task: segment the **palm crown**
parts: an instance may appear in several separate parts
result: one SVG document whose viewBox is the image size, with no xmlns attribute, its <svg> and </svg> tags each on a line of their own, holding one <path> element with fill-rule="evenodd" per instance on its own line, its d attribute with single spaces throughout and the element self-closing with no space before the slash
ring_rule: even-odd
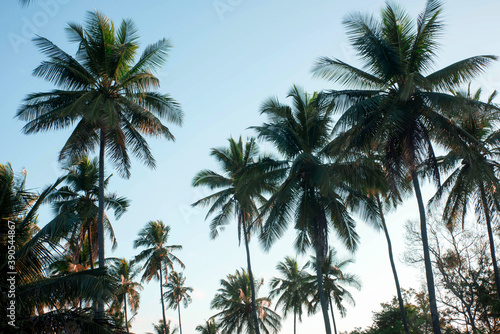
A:
<svg viewBox="0 0 500 334">
<path fill-rule="evenodd" d="M 147 47 L 137 62 L 135 62 L 138 46 L 138 36 L 136 28 L 131 20 L 124 20 L 117 30 L 110 20 L 99 12 L 88 12 L 85 28 L 72 22 L 67 29 L 70 42 L 78 42 L 78 51 L 74 58 L 45 38 L 39 37 L 34 39 L 36 45 L 49 59 L 36 68 L 33 74 L 53 83 L 60 88 L 48 92 L 31 94 L 26 97 L 25 102 L 19 109 L 17 117 L 28 122 L 23 129 L 28 133 L 64 128 L 78 123 L 60 153 L 60 157 L 79 155 L 92 151 L 100 141 L 104 141 L 111 158 L 122 175 L 129 177 L 130 161 L 127 151 L 127 146 L 131 147 L 133 154 L 150 166 L 154 166 L 155 162 L 148 145 L 141 134 L 160 136 L 170 139 L 175 139 L 168 128 L 161 123 L 161 118 L 177 124 L 182 124 L 183 114 L 179 105 L 167 94 L 158 93 L 154 91 L 159 85 L 159 80 L 151 73 L 166 61 L 170 43 L 165 38 Z"/>
<path fill-rule="evenodd" d="M 294 333 L 296 333 L 296 319 L 298 315 L 299 321 L 302 321 L 303 308 L 309 306 L 309 291 L 306 289 L 307 275 L 305 267 L 299 268 L 297 261 L 291 257 L 287 257 L 275 267 L 280 272 L 280 277 L 275 277 L 271 280 L 270 285 L 271 289 L 269 298 L 278 297 L 275 308 L 281 307 L 283 311 L 283 316 L 286 317 L 290 311 L 293 312 L 294 318 Z"/>
<path fill-rule="evenodd" d="M 235 332 L 252 334 L 256 332 L 252 317 L 251 296 L 251 284 L 254 284 L 257 295 L 259 289 L 262 285 L 264 281 L 255 282 L 251 282 L 250 278 L 244 269 L 236 271 L 234 275 L 227 275 L 227 278 L 221 280 L 221 286 L 211 303 L 211 307 L 222 311 L 213 316 L 219 319 L 218 323 L 222 332 L 227 333 L 231 333 Z M 271 302 L 266 298 L 256 298 L 256 305 L 258 316 L 258 324 L 261 331 L 265 333 L 277 333 L 281 327 L 280 322 L 280 317 L 269 308 Z"/>
<path fill-rule="evenodd" d="M 436 0 L 430 0 L 415 25 L 404 11 L 396 6 L 388 4 L 382 12 L 381 20 L 355 13 L 344 20 L 351 44 L 364 62 L 364 69 L 357 68 L 337 59 L 325 57 L 319 59 L 314 68 L 314 74 L 354 89 L 326 91 L 321 94 L 321 102 L 331 104 L 335 111 L 344 111 L 336 125 L 336 130 L 356 127 L 364 129 L 350 139 L 351 145 L 356 146 L 378 143 L 385 153 L 385 167 L 395 181 L 402 176 L 401 167 L 415 168 L 426 160 L 434 171 L 434 177 L 438 180 L 439 176 L 435 162 L 431 139 L 435 136 L 446 136 L 447 146 L 461 144 L 474 139 L 445 117 L 452 109 L 463 110 L 465 99 L 446 93 L 481 73 L 497 57 L 485 55 L 468 58 L 434 72 L 428 73 L 434 64 L 436 52 L 439 46 L 437 40 L 443 27 L 440 20 L 441 2 Z"/>
<path fill-rule="evenodd" d="M 135 261 L 139 262 L 146 261 L 143 267 L 144 272 L 141 280 L 148 282 L 152 279 L 158 280 L 164 271 L 166 273 L 169 269 L 173 270 L 175 262 L 184 268 L 184 264 L 172 252 L 176 250 L 181 250 L 183 246 L 177 245 L 167 245 L 170 231 L 170 226 L 166 225 L 160 220 L 158 221 L 150 221 L 139 233 L 138 237 L 134 242 L 134 248 L 142 247 L 146 247 L 146 249 L 142 251 L 136 256 Z"/>
</svg>

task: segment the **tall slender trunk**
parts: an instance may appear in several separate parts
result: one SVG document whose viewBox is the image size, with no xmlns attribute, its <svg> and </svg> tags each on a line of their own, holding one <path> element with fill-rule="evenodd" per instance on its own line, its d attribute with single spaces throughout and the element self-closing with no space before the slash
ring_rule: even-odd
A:
<svg viewBox="0 0 500 334">
<path fill-rule="evenodd" d="M 425 268 L 428 292 L 429 296 L 430 308 L 432 321 L 432 325 L 434 334 L 441 334 L 439 319 L 439 315 L 437 307 L 434 279 L 433 274 L 428 241 L 426 220 L 425 209 L 423 201 L 417 173 L 415 167 L 410 168 L 414 189 L 418 204 L 420 217 L 420 221 L 421 235 L 423 246 Z"/>
<path fill-rule="evenodd" d="M 90 263 L 91 270 L 92 269 L 94 269 L 93 254 L 92 244 L 91 237 L 91 233 L 90 224 L 87 228 L 88 239 L 89 245 Z"/>
<path fill-rule="evenodd" d="M 500 298 L 500 277 L 498 268 L 498 264 L 496 258 L 495 247 L 491 224 L 491 219 L 489 209 L 487 205 L 484 187 L 482 183 L 480 184 L 481 200 L 482 204 L 486 222 L 487 226 L 489 240 L 491 257 L 493 264 L 494 273 L 497 292 L 498 297 Z"/>
<path fill-rule="evenodd" d="M 249 237 L 247 229 L 245 217 L 242 211 L 239 216 L 240 222 L 242 224 L 244 235 L 244 240 L 245 244 L 247 261 L 248 273 L 250 282 L 251 292 L 251 301 L 252 313 L 254 324 L 256 334 L 260 334 L 258 319 L 256 310 L 255 291 L 254 281 L 251 266 L 249 243 L 248 241 Z"/>
<path fill-rule="evenodd" d="M 180 305 L 178 301 L 177 304 L 178 312 L 179 322 L 179 326 L 180 334 L 182 334 L 181 318 Z"/>
<path fill-rule="evenodd" d="M 337 330 L 336 323 L 333 311 L 333 306 L 331 298 L 327 298 L 329 299 L 330 311 L 332 319 L 332 321 L 334 328 L 334 333 L 337 334 Z"/>
<path fill-rule="evenodd" d="M 163 271 L 160 267 L 160 290 L 161 296 L 162 314 L 164 326 L 164 334 L 166 334 L 166 325 L 167 327 L 166 321 L 165 310 L 163 292 L 163 288 L 162 271 Z"/>
<path fill-rule="evenodd" d="M 294 312 L 294 334 L 296 334 L 296 319 L 297 315 L 295 311 Z"/>
<path fill-rule="evenodd" d="M 397 295 L 399 304 L 400 312 L 405 334 L 409 334 L 409 330 L 406 317 L 406 310 L 404 304 L 403 298 L 402 297 L 400 285 L 396 268 L 393 255 L 392 245 L 386 224 L 384 215 L 383 208 L 379 195 L 377 193 L 376 197 L 377 203 L 379 209 L 381 221 L 387 243 L 390 262 L 392 270 L 397 291 Z"/>
<path fill-rule="evenodd" d="M 126 294 L 125 293 L 124 300 L 124 307 L 125 323 L 127 333 L 129 333 L 128 323 L 127 308 Z"/>
<path fill-rule="evenodd" d="M 322 312 L 324 320 L 326 334 L 332 334 L 329 320 L 328 311 L 328 307 L 324 292 L 323 285 L 323 278 L 322 269 L 323 255 L 320 249 L 320 245 L 316 245 L 316 270 L 317 276 L 318 292 L 320 299 L 320 303 L 322 308 Z"/>
<path fill-rule="evenodd" d="M 99 268 L 105 268 L 104 245 L 104 228 L 103 224 L 104 210 L 104 169 L 105 147 L 106 142 L 105 133 L 101 127 L 100 132 L 100 140 L 99 163 L 99 193 L 98 200 L 99 204 L 98 213 L 98 232 L 99 254 Z M 98 301 L 97 312 L 97 318 L 101 320 L 104 316 L 104 302 L 101 297 Z"/>
</svg>

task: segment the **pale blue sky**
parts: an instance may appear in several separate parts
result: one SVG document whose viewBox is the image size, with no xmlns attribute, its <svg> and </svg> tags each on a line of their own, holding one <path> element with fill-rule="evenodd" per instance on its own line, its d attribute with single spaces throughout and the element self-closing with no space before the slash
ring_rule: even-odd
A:
<svg viewBox="0 0 500 334">
<path fill-rule="evenodd" d="M 161 219 L 172 227 L 171 243 L 182 244 L 185 249 L 177 254 L 186 264 L 187 283 L 195 288 L 193 304 L 182 310 L 184 333 L 194 333 L 194 328 L 216 312 L 209 309 L 209 303 L 218 287 L 219 279 L 245 265 L 244 247 L 238 248 L 236 230 L 230 227 L 216 241 L 209 241 L 205 209 L 192 209 L 188 206 L 204 193 L 190 186 L 192 178 L 201 168 L 217 168 L 208 155 L 211 147 L 225 145 L 228 136 L 253 135 L 247 128 L 263 122 L 258 113 L 260 104 L 267 98 L 275 95 L 284 101 L 288 89 L 295 83 L 310 91 L 335 87 L 330 83 L 312 78 L 310 71 L 314 60 L 320 56 L 332 56 L 356 64 L 356 59 L 348 44 L 341 22 L 344 16 L 356 10 L 377 14 L 385 2 L 381 0 L 336 1 L 318 0 L 302 1 L 292 0 L 168 0 L 116 1 L 38 0 L 28 8 L 23 8 L 14 0 L 4 2 L 0 22 L 1 74 L 0 89 L 5 92 L 0 115 L 1 163 L 11 162 L 16 171 L 26 167 L 29 187 L 36 189 L 54 181 L 59 172 L 56 156 L 71 130 L 26 136 L 21 133 L 23 123 L 13 118 L 22 99 L 30 92 L 50 90 L 53 86 L 31 76 L 31 72 L 44 58 L 29 41 L 36 34 L 46 37 L 67 51 L 74 52 L 75 46 L 67 43 L 64 29 L 68 21 L 83 22 L 86 11 L 96 8 L 118 23 L 123 18 L 133 18 L 139 29 L 143 46 L 167 36 L 174 46 L 169 61 L 158 74 L 161 81 L 161 91 L 169 93 L 182 104 L 186 115 L 184 127 L 170 127 L 177 139 L 175 143 L 158 140 L 149 140 L 159 168 L 150 170 L 133 160 L 132 177 L 127 181 L 114 176 L 109 188 L 132 200 L 130 209 L 114 226 L 119 246 L 110 256 L 131 258 L 138 252 L 131 247 L 137 233 L 148 220 Z M 500 54 L 500 24 L 499 17 L 500 3 L 496 0 L 471 1 L 465 0 L 448 0 L 444 7 L 445 29 L 437 68 L 464 58 L 480 54 Z M 347 318 L 336 320 L 341 331 L 371 323 L 371 312 L 395 293 L 383 236 L 373 232 L 360 222 L 361 245 L 349 270 L 359 275 L 363 283 L 363 290 L 354 294 L 358 306 L 349 309 Z M 266 285 L 274 273 L 274 266 L 286 255 L 295 255 L 291 245 L 295 234 L 291 232 L 266 255 L 256 242 L 252 243 L 253 268 L 257 277 L 264 277 Z M 142 333 L 152 330 L 151 324 L 161 318 L 158 283 L 150 282 L 143 291 L 140 311 L 133 325 L 133 332 Z M 417 219 L 416 202 L 411 198 L 398 211 L 388 216 L 397 254 L 404 250 L 401 227 L 406 219 Z M 496 64 L 476 84 L 489 92 L 500 87 L 500 66 Z M 399 263 L 402 287 L 419 287 L 419 273 Z M 304 319 L 298 332 L 310 333 L 324 330 L 321 318 L 317 316 Z M 425 0 L 409 0 L 400 2 L 414 16 L 425 6 Z M 283 320 L 283 333 L 291 332 L 293 319 Z M 42 223 L 51 217 L 49 210 L 44 209 L 41 216 Z M 177 323 L 177 313 L 170 310 L 166 313 Z M 347 257 L 346 251 L 339 247 L 339 253 Z M 433 191 L 428 186 L 427 197 Z"/>
</svg>

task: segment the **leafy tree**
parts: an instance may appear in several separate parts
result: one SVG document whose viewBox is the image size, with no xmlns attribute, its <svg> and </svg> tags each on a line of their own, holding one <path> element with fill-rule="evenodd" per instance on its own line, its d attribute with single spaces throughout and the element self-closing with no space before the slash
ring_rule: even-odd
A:
<svg viewBox="0 0 500 334">
<path fill-rule="evenodd" d="M 179 310 L 178 311 L 179 321 L 179 326 L 180 334 L 182 334 L 181 316 L 180 309 L 181 301 L 186 308 L 192 300 L 190 294 L 193 290 L 192 288 L 184 285 L 186 278 L 180 273 L 174 271 L 170 273 L 167 283 L 163 285 L 167 289 L 164 294 L 164 298 L 167 303 L 167 307 Z"/>
<path fill-rule="evenodd" d="M 286 256 L 285 260 L 279 263 L 276 268 L 282 277 L 275 277 L 271 280 L 270 285 L 271 289 L 270 294 L 270 298 L 279 297 L 276 303 L 276 310 L 280 305 L 283 312 L 283 316 L 286 317 L 290 311 L 293 312 L 294 320 L 294 334 L 296 334 L 296 321 L 298 316 L 299 321 L 302 321 L 303 307 L 309 307 L 309 293 L 306 288 L 307 278 L 307 273 L 305 270 L 305 266 L 299 269 L 299 267 L 296 260 Z"/>
<path fill-rule="evenodd" d="M 134 242 L 134 248 L 143 247 L 147 247 L 134 258 L 136 262 L 146 261 L 143 267 L 144 272 L 142 276 L 142 281 L 150 282 L 152 279 L 159 280 L 160 284 L 160 296 L 162 308 L 163 323 L 166 324 L 163 285 L 163 277 L 168 277 L 168 270 L 174 270 L 174 263 L 178 264 L 184 269 L 184 264 L 171 252 L 183 249 L 181 245 L 167 245 L 171 226 L 165 225 L 161 220 L 148 222 L 144 228 L 139 231 L 138 237 Z"/>
<path fill-rule="evenodd" d="M 234 275 L 229 274 L 226 278 L 221 280 L 221 286 L 211 303 L 211 308 L 221 310 L 221 311 L 212 317 L 217 318 L 219 327 L 222 333 L 245 333 L 252 334 L 256 333 L 253 321 L 250 295 L 251 291 L 250 287 L 251 283 L 249 276 L 243 269 L 237 270 Z M 277 333 L 282 325 L 280 323 L 281 317 L 269 308 L 270 300 L 266 298 L 256 298 L 256 306 L 258 313 L 258 324 L 263 333 Z M 258 282 L 254 282 L 256 294 L 263 283 L 263 279 Z"/>
<path fill-rule="evenodd" d="M 417 292 L 413 289 L 407 290 L 402 289 L 403 299 L 408 302 L 405 305 L 409 330 L 410 334 L 419 334 L 432 332 L 432 324 L 429 305 L 428 298 L 424 292 Z M 373 317 L 373 324 L 369 327 L 365 329 L 358 328 L 348 334 L 398 334 L 403 333 L 403 326 L 399 308 L 397 297 L 393 297 L 391 301 L 386 303 L 381 303 L 381 310 L 374 312 Z M 442 323 L 442 329 L 445 334 L 458 334 L 462 333 L 458 329 L 446 324 L 446 317 Z"/>
<path fill-rule="evenodd" d="M 210 226 L 210 235 L 212 239 L 216 238 L 221 230 L 228 224 L 233 215 L 237 216 L 238 232 L 238 238 L 240 242 L 243 235 L 247 259 L 247 269 L 251 282 L 253 278 L 249 246 L 250 235 L 261 223 L 258 210 L 258 203 L 265 201 L 263 193 L 274 191 L 275 180 L 279 173 L 278 164 L 268 157 L 258 158 L 259 151 L 258 146 L 253 138 L 244 143 L 241 136 L 237 142 L 233 138 L 229 138 L 229 147 L 213 148 L 211 154 L 220 164 L 223 170 L 223 174 L 208 170 L 202 170 L 193 178 L 193 187 L 205 186 L 213 190 L 217 189 L 218 191 L 194 203 L 193 206 L 203 205 L 210 207 L 206 217 L 215 214 Z M 259 334 L 258 318 L 255 297 L 254 285 L 251 290 L 252 309 L 255 331 Z"/>
<path fill-rule="evenodd" d="M 437 308 L 433 274 L 428 246 L 425 210 L 418 178 L 418 168 L 423 165 L 439 184 L 439 174 L 432 144 L 432 138 L 445 139 L 446 147 L 461 146 L 476 142 L 470 135 L 448 119 L 445 113 L 463 110 L 467 104 L 464 98 L 445 93 L 478 76 L 497 57 L 491 56 L 478 56 L 465 59 L 437 71 L 430 73 L 439 45 L 437 40 L 442 30 L 441 10 L 442 6 L 441 0 L 428 0 L 425 8 L 414 24 L 406 12 L 396 5 L 388 4 L 382 11 L 380 19 L 358 13 L 348 16 L 344 21 L 351 44 L 363 62 L 363 68 L 357 68 L 337 59 L 325 57 L 318 60 L 314 70 L 315 75 L 345 85 L 345 90 L 324 91 L 320 103 L 331 105 L 334 110 L 343 112 L 336 124 L 336 130 L 359 128 L 355 136 L 349 138 L 349 144 L 354 147 L 380 147 L 384 155 L 384 166 L 394 187 L 410 173 L 419 208 L 427 285 L 429 294 L 434 334 L 441 333 Z M 484 105 L 478 102 L 476 106 Z"/>
<path fill-rule="evenodd" d="M 289 224 L 293 221 L 297 232 L 295 247 L 301 254 L 310 248 L 314 249 L 318 263 L 315 267 L 317 276 L 319 297 L 322 309 L 326 332 L 331 334 L 327 300 L 323 292 L 322 265 L 327 257 L 329 230 L 333 230 L 348 249 L 355 251 L 359 238 L 355 230 L 355 222 L 346 208 L 345 199 L 348 194 L 358 198 L 364 203 L 364 195 L 355 190 L 356 184 L 372 178 L 374 174 L 370 169 L 353 161 L 341 161 L 332 159 L 325 151 L 328 145 L 332 128 L 331 108 L 319 106 L 316 102 L 316 94 L 309 95 L 294 85 L 289 94 L 292 99 L 293 107 L 282 104 L 276 99 L 270 99 L 263 104 L 260 112 L 268 117 L 269 123 L 253 127 L 261 138 L 274 145 L 288 163 L 285 179 L 263 208 L 263 214 L 267 215 L 263 229 L 261 241 L 265 249 L 269 249 L 275 240 L 282 236 Z"/>
<path fill-rule="evenodd" d="M 174 139 L 169 129 L 162 123 L 161 118 L 178 125 L 182 123 L 183 115 L 179 105 L 168 95 L 154 91 L 159 85 L 159 80 L 152 73 L 165 62 L 170 48 L 169 42 L 164 39 L 146 47 L 139 60 L 135 61 L 138 48 L 138 36 L 136 27 L 130 19 L 124 20 L 116 30 L 112 21 L 97 11 L 88 13 L 85 26 L 70 22 L 68 30 L 70 42 L 78 43 L 76 58 L 65 52 L 46 38 L 38 37 L 34 39 L 35 44 L 49 59 L 41 63 L 34 71 L 34 75 L 53 83 L 59 88 L 48 92 L 34 93 L 27 96 L 17 113 L 17 117 L 28 122 L 23 129 L 26 134 L 66 128 L 78 123 L 60 152 L 59 159 L 87 154 L 99 146 L 99 204 L 98 219 L 99 263 L 102 268 L 105 262 L 104 249 L 104 167 L 105 151 L 121 175 L 128 178 L 130 174 L 130 160 L 127 148 L 131 148 L 133 155 L 150 167 L 155 167 L 155 161 L 143 134 Z M 103 301 L 98 304 L 98 316 L 103 317 Z"/>
<path fill-rule="evenodd" d="M 123 309 L 125 327 L 128 334 L 129 332 L 129 320 L 127 310 L 127 300 L 128 302 L 128 306 L 132 312 L 137 313 L 140 301 L 140 295 L 139 291 L 143 289 L 142 285 L 134 280 L 139 273 L 138 269 L 133 261 L 128 261 L 125 259 L 114 259 L 113 264 L 110 269 L 110 274 L 114 280 L 118 281 L 118 290 L 115 297 L 116 297 L 111 307 L 112 312 L 121 313 L 121 309 Z"/>
<path fill-rule="evenodd" d="M 484 235 L 475 229 L 471 222 L 464 221 L 463 228 L 446 226 L 435 216 L 431 216 L 430 223 L 430 249 L 432 256 L 433 264 L 436 269 L 437 299 L 442 308 L 448 315 L 452 324 L 468 333 L 500 333 L 500 303 L 497 297 L 493 268 L 488 253 L 489 244 Z M 415 227 L 415 223 L 411 222 L 407 225 L 406 237 L 408 246 L 405 257 L 409 264 L 419 265 L 424 261 L 418 254 L 420 242 L 420 236 Z"/>
</svg>

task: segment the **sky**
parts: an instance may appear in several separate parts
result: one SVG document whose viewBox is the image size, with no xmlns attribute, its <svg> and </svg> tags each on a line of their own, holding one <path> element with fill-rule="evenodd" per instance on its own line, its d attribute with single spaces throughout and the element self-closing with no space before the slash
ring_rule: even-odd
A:
<svg viewBox="0 0 500 334">
<path fill-rule="evenodd" d="M 0 19 L 0 88 L 3 93 L 0 115 L 0 163 L 10 162 L 16 171 L 27 170 L 27 186 L 35 191 L 53 182 L 61 172 L 57 157 L 72 129 L 29 135 L 22 134 L 23 123 L 13 117 L 26 94 L 53 89 L 52 85 L 31 75 L 32 70 L 45 59 L 30 40 L 36 35 L 45 37 L 73 55 L 76 45 L 68 43 L 64 29 L 68 22 L 83 23 L 87 11 L 97 9 L 112 19 L 117 26 L 122 18 L 132 18 L 138 27 L 142 48 L 164 37 L 169 38 L 173 46 L 167 63 L 157 73 L 161 83 L 160 92 L 171 94 L 181 104 L 185 114 L 184 126 L 169 126 L 176 138 L 175 142 L 153 139 L 148 140 L 158 164 L 154 171 L 133 160 L 132 175 L 127 181 L 114 174 L 108 189 L 131 199 L 131 206 L 121 219 L 112 222 L 119 245 L 115 251 L 107 250 L 107 256 L 132 258 L 140 251 L 133 248 L 133 240 L 148 221 L 161 219 L 172 228 L 169 243 L 182 245 L 184 249 L 176 254 L 185 264 L 186 284 L 194 288 L 192 305 L 182 311 L 183 333 L 195 333 L 195 327 L 217 312 L 210 309 L 210 303 L 223 277 L 246 265 L 244 246 L 238 247 L 236 224 L 231 225 L 215 240 L 210 240 L 205 208 L 193 208 L 189 205 L 209 192 L 191 187 L 193 176 L 202 168 L 218 169 L 209 155 L 210 148 L 224 146 L 230 136 L 255 136 L 249 127 L 264 122 L 258 111 L 263 101 L 275 95 L 284 103 L 288 91 L 295 83 L 310 92 L 341 87 L 311 76 L 313 62 L 320 56 L 335 57 L 356 65 L 360 65 L 347 40 L 341 20 L 348 14 L 359 11 L 377 15 L 385 2 L 380 0 L 335 1 L 329 0 L 164 0 L 118 1 L 36 0 L 27 8 L 13 0 L 4 1 Z M 444 29 L 435 69 L 474 55 L 489 54 L 500 55 L 500 21 L 498 17 L 500 3 L 496 0 L 447 0 L 444 5 Z M 363 285 L 361 291 L 352 291 L 357 306 L 348 306 L 347 317 L 336 319 L 340 332 L 370 325 L 373 311 L 395 294 L 384 237 L 359 220 L 357 228 L 362 240 L 356 254 L 349 254 L 333 236 L 329 242 L 338 249 L 340 258 L 352 258 L 356 261 L 346 269 L 359 276 Z M 404 250 L 404 222 L 418 218 L 416 199 L 412 197 L 387 217 L 403 289 L 422 285 L 422 270 L 408 267 L 401 261 Z M 250 243 L 254 276 L 264 278 L 265 285 L 261 290 L 262 295 L 267 294 L 269 281 L 276 274 L 275 265 L 286 256 L 296 256 L 293 247 L 293 229 L 266 254 L 255 239 Z M 146 333 L 161 317 L 158 283 L 153 281 L 145 285 L 141 297 L 141 306 L 131 329 L 136 333 Z M 488 93 L 500 88 L 500 64 L 496 63 L 474 85 Z M 322 332 L 324 327 L 321 314 L 304 318 L 298 328 L 299 333 Z M 424 8 L 425 0 L 408 0 L 398 2 L 414 17 Z M 282 321 L 282 334 L 293 330 L 293 317 Z M 40 216 L 41 226 L 53 215 L 49 208 L 42 208 Z M 424 201 L 432 196 L 433 186 L 424 185 Z M 167 309 L 167 316 L 177 323 L 177 311 Z M 300 256 L 298 264 L 305 264 L 309 256 Z M 112 165 L 107 165 L 107 173 L 113 173 Z"/>
</svg>

